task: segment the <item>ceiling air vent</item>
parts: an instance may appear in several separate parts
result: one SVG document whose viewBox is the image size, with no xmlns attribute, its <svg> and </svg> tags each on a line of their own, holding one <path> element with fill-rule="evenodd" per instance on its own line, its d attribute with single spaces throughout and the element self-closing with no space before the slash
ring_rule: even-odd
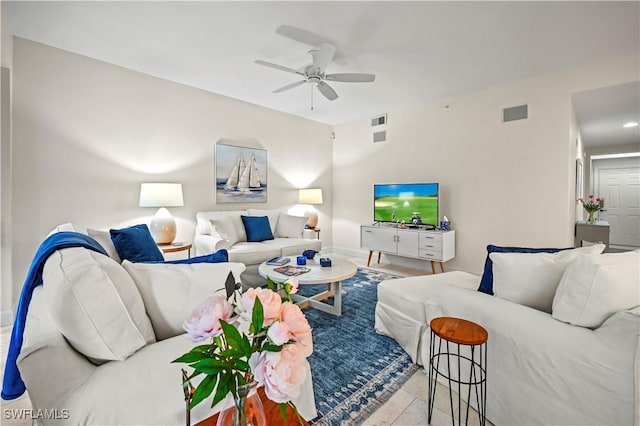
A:
<svg viewBox="0 0 640 426">
<path fill-rule="evenodd" d="M 507 122 L 526 119 L 528 118 L 528 105 L 523 105 L 507 108 L 502 109 L 502 122 Z"/>
</svg>

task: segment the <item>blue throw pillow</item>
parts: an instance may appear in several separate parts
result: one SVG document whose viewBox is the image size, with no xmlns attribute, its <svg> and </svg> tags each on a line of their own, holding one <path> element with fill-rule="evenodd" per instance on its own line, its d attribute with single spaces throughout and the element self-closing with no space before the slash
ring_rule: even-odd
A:
<svg viewBox="0 0 640 426">
<path fill-rule="evenodd" d="M 167 261 L 161 262 L 167 264 L 184 264 L 207 263 L 221 263 L 228 262 L 228 253 L 226 249 L 221 249 L 214 253 L 195 257 L 186 259 Z"/>
<path fill-rule="evenodd" d="M 242 220 L 245 228 L 248 242 L 257 242 L 274 239 L 269 221 L 267 216 L 247 216 L 241 215 Z"/>
<path fill-rule="evenodd" d="M 111 229 L 110 232 L 111 239 L 119 256 L 122 261 L 127 260 L 134 262 L 143 262 L 164 261 L 163 255 L 154 241 L 146 224 L 141 224 L 118 230 Z"/>
<path fill-rule="evenodd" d="M 492 269 L 493 263 L 489 255 L 494 252 L 503 253 L 555 253 L 564 250 L 571 249 L 574 247 L 564 248 L 537 248 L 515 247 L 503 247 L 492 245 L 487 245 L 487 256 L 485 261 L 484 270 L 478 290 L 479 291 L 493 296 L 493 273 Z"/>
</svg>

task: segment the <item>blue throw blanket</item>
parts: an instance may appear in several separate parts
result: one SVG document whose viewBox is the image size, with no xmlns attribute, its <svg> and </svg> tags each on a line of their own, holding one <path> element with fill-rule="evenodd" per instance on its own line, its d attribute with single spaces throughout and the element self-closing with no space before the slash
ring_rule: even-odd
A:
<svg viewBox="0 0 640 426">
<path fill-rule="evenodd" d="M 92 238 L 86 235 L 74 232 L 60 232 L 51 235 L 40 245 L 31 264 L 26 276 L 18 303 L 6 361 L 1 395 L 3 399 L 8 400 L 17 398 L 25 392 L 25 386 L 17 366 L 17 358 L 20 353 L 23 341 L 23 333 L 25 328 L 28 309 L 34 288 L 41 284 L 44 265 L 49 256 L 58 250 L 71 247 L 83 247 L 107 255 L 102 246 Z"/>
</svg>

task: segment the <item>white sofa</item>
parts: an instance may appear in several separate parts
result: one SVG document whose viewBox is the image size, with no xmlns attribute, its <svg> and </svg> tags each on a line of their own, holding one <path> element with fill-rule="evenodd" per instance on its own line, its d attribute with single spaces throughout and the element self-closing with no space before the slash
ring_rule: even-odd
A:
<svg viewBox="0 0 640 426">
<path fill-rule="evenodd" d="M 185 423 L 185 405 L 181 382 L 181 368 L 190 369 L 184 364 L 171 364 L 172 360 L 187 352 L 196 345 L 185 336 L 181 326 L 196 305 L 215 292 L 224 290 L 224 284 L 230 271 L 237 280 L 246 267 L 238 263 L 163 264 L 119 263 L 109 257 L 85 248 L 66 248 L 52 253 L 44 267 L 42 285 L 35 288 L 28 311 L 23 344 L 17 362 L 34 410 L 48 410 L 56 416 L 44 423 L 109 425 L 180 425 Z M 302 416 L 309 420 L 316 415 L 310 370 L 300 396 L 295 402 Z M 213 408 L 204 400 L 191 413 L 193 423 L 203 420 L 232 403 L 231 396 Z"/>
<path fill-rule="evenodd" d="M 500 291 L 493 296 L 477 291 L 481 276 L 456 271 L 440 274 L 391 280 L 379 283 L 375 319 L 376 332 L 395 338 L 417 364 L 429 366 L 430 321 L 436 317 L 447 316 L 463 318 L 480 324 L 488 331 L 487 396 L 487 418 L 495 424 L 534 425 L 638 424 L 640 409 L 640 306 L 640 274 L 639 270 L 640 253 L 626 255 L 626 266 L 610 265 L 593 273 L 590 282 L 585 275 L 591 261 L 608 263 L 614 255 L 580 255 L 560 273 L 561 277 L 551 301 L 551 313 L 499 297 Z M 601 325 L 587 327 L 574 325 L 588 319 L 588 312 L 596 309 L 604 319 Z M 570 302 L 581 307 L 580 315 L 570 318 L 570 308 L 562 306 L 569 294 L 574 300 Z M 520 283 L 535 280 L 535 274 L 523 267 Z M 613 302 L 615 291 L 627 293 Z M 575 289 L 584 284 L 586 289 L 582 295 Z M 604 282 L 615 276 L 619 278 L 616 283 Z M 584 283 L 572 281 L 578 274 Z M 494 263 L 494 281 L 499 279 Z M 618 306 L 600 309 L 608 303 Z M 627 290 L 619 290 L 623 283 Z M 583 296 L 582 302 L 575 302 Z"/>
<path fill-rule="evenodd" d="M 212 253 L 223 248 L 228 250 L 230 261 L 242 263 L 247 267 L 242 276 L 242 282 L 245 287 L 253 287 L 265 285 L 265 281 L 258 273 L 258 267 L 262 262 L 278 256 L 288 256 L 301 255 L 303 251 L 309 249 L 320 251 L 322 247 L 322 241 L 315 238 L 315 231 L 303 228 L 308 218 L 289 215 L 285 212 L 277 210 L 248 209 L 241 211 L 217 211 L 199 212 L 196 216 L 197 221 L 193 243 L 196 255 L 202 255 Z M 274 239 L 257 242 L 248 242 L 243 222 L 241 215 L 248 216 L 267 216 Z"/>
</svg>

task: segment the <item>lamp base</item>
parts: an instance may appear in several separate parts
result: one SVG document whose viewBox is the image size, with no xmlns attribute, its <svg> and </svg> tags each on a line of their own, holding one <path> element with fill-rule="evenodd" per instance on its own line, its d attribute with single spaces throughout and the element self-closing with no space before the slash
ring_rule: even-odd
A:
<svg viewBox="0 0 640 426">
<path fill-rule="evenodd" d="M 318 221 L 318 215 L 314 208 L 313 210 L 308 210 L 305 214 L 308 218 L 308 220 L 305 226 L 310 229 L 314 229 L 317 227 Z"/>
<path fill-rule="evenodd" d="M 152 236 L 156 244 L 169 244 L 173 242 L 176 236 L 176 224 L 173 217 L 166 208 L 160 208 L 152 218 L 149 228 Z"/>
</svg>

